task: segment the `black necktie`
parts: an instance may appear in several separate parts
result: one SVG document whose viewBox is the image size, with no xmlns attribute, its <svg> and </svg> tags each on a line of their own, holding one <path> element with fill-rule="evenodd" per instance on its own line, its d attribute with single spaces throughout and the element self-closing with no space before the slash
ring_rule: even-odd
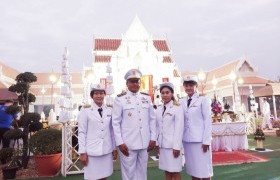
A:
<svg viewBox="0 0 280 180">
<path fill-rule="evenodd" d="M 102 108 L 99 108 L 98 111 L 101 117 L 102 117 L 102 110 L 103 112 Z"/>
<path fill-rule="evenodd" d="M 192 98 L 188 99 L 187 106 L 189 107 L 190 104 L 192 99 L 190 99 Z"/>
<path fill-rule="evenodd" d="M 164 106 L 164 109 L 162 115 L 163 116 L 166 109 L 166 106 Z"/>
</svg>

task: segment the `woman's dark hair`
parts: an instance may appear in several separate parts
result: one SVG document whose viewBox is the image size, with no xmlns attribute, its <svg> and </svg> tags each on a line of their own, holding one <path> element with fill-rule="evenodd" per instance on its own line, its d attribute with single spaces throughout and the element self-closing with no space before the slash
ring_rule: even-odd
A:
<svg viewBox="0 0 280 180">
<path fill-rule="evenodd" d="M 164 86 L 160 87 L 160 92 L 161 92 L 163 88 L 168 88 L 172 93 L 173 95 L 174 93 L 174 91 L 171 87 L 167 86 Z"/>
<path fill-rule="evenodd" d="M 167 88 L 172 92 L 170 93 L 174 94 L 174 90 L 170 87 L 168 86 L 164 86 L 160 87 L 160 92 L 164 89 L 162 88 Z M 172 98 L 171 98 L 174 102 L 175 100 L 175 98 L 173 94 Z"/>
<path fill-rule="evenodd" d="M 193 81 L 184 81 L 183 84 L 183 86 L 187 86 L 185 85 L 189 84 L 197 86 L 198 85 L 197 82 Z"/>
<path fill-rule="evenodd" d="M 106 91 L 104 90 L 92 90 L 90 93 L 90 97 L 93 98 L 93 95 L 95 91 L 104 91 L 104 92 L 106 96 Z"/>
</svg>

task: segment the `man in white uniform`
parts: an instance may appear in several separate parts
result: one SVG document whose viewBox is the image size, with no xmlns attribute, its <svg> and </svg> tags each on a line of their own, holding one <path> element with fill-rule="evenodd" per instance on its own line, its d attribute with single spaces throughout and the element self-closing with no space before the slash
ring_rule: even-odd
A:
<svg viewBox="0 0 280 180">
<path fill-rule="evenodd" d="M 144 93 L 139 93 L 141 81 L 140 79 L 142 75 L 140 71 L 136 69 L 131 69 L 125 74 L 126 83 L 128 91 L 120 94 L 116 97 L 114 102 L 113 109 L 112 121 L 113 127 L 116 143 L 120 152 L 121 167 L 123 180 L 147 180 L 147 175 L 148 151 L 152 150 L 155 146 L 156 134 L 156 124 L 154 108 L 153 108 L 150 97 Z"/>
<path fill-rule="evenodd" d="M 269 103 L 268 103 L 266 98 L 264 98 L 263 101 L 264 101 L 262 111 L 263 109 L 262 113 L 263 111 L 263 121 L 262 126 L 263 124 L 263 129 L 265 129 L 267 124 L 270 130 L 271 128 L 272 130 L 272 125 L 270 119 L 270 107 Z"/>
</svg>

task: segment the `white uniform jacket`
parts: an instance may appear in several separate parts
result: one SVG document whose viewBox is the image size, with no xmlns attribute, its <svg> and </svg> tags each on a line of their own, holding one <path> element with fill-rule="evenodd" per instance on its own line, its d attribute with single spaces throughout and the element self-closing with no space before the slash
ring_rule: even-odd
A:
<svg viewBox="0 0 280 180">
<path fill-rule="evenodd" d="M 101 117 L 98 111 L 98 107 L 94 102 L 90 107 L 86 108 L 82 107 L 78 117 L 78 131 L 79 153 L 86 153 L 91 156 L 99 156 L 107 154 L 112 152 L 116 148 L 115 143 L 111 121 L 112 112 L 112 108 L 105 105 L 102 106 L 103 112 Z"/>
<path fill-rule="evenodd" d="M 182 146 L 182 141 L 184 129 L 184 113 L 182 108 L 180 105 L 176 104 L 171 100 L 168 104 L 165 105 L 167 107 L 163 115 L 164 105 L 162 105 L 158 107 L 156 111 L 157 127 L 158 137 L 157 142 L 159 147 L 162 148 L 169 148 L 179 150 L 181 150 Z"/>
<path fill-rule="evenodd" d="M 129 91 L 123 93 L 115 98 L 113 107 L 112 122 L 117 147 L 118 146 L 125 143 L 130 150 L 134 150 L 145 149 L 148 147 L 150 139 L 156 141 L 156 125 L 155 112 L 153 107 L 149 96 L 145 94 L 139 93 L 133 93 Z"/>
<path fill-rule="evenodd" d="M 262 111 L 264 116 L 270 116 L 270 106 L 268 102 L 264 102 L 263 105 Z"/>
<path fill-rule="evenodd" d="M 211 145 L 212 135 L 212 125 L 211 108 L 210 101 L 207 97 L 203 96 L 199 96 L 199 95 L 200 94 L 196 93 L 191 97 L 192 100 L 188 108 L 187 103 L 189 98 L 188 96 L 182 99 L 181 99 L 180 103 L 184 110 L 184 129 L 183 142 L 201 142 L 206 145 Z"/>
</svg>

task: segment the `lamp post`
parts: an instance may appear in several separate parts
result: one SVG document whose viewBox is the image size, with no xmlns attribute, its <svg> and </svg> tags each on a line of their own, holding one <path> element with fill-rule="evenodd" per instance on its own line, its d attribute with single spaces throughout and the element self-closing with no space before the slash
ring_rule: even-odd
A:
<svg viewBox="0 0 280 180">
<path fill-rule="evenodd" d="M 237 81 L 238 84 L 241 85 L 245 82 L 244 81 L 242 77 L 239 77 Z M 241 86 L 241 93 L 240 94 L 241 102 L 242 104 L 242 100 L 243 90 Z"/>
<path fill-rule="evenodd" d="M 42 95 L 42 113 L 44 110 L 44 94 L 46 93 L 46 89 L 43 87 L 41 91 Z"/>
<path fill-rule="evenodd" d="M 204 85 L 205 82 L 204 82 L 206 78 L 206 74 L 205 73 L 201 68 L 198 74 L 198 79 L 201 84 L 201 92 L 203 96 L 204 94 L 205 83 Z"/>
<path fill-rule="evenodd" d="M 56 82 L 57 78 L 53 70 L 52 69 L 51 75 L 50 73 L 49 79 L 51 83 L 51 106 L 53 106 L 53 98 L 54 84 Z"/>
<path fill-rule="evenodd" d="M 232 110 L 235 110 L 235 100 L 236 102 L 235 95 L 235 88 L 234 90 L 235 86 L 235 83 L 237 76 L 235 72 L 233 71 L 232 71 L 229 76 L 230 80 L 231 78 L 232 83 L 233 97 L 233 107 L 234 109 Z"/>
<path fill-rule="evenodd" d="M 214 74 L 212 81 L 213 88 L 214 92 L 214 96 L 216 99 L 216 86 L 218 82 L 216 78 L 215 79 L 215 75 Z"/>
</svg>

